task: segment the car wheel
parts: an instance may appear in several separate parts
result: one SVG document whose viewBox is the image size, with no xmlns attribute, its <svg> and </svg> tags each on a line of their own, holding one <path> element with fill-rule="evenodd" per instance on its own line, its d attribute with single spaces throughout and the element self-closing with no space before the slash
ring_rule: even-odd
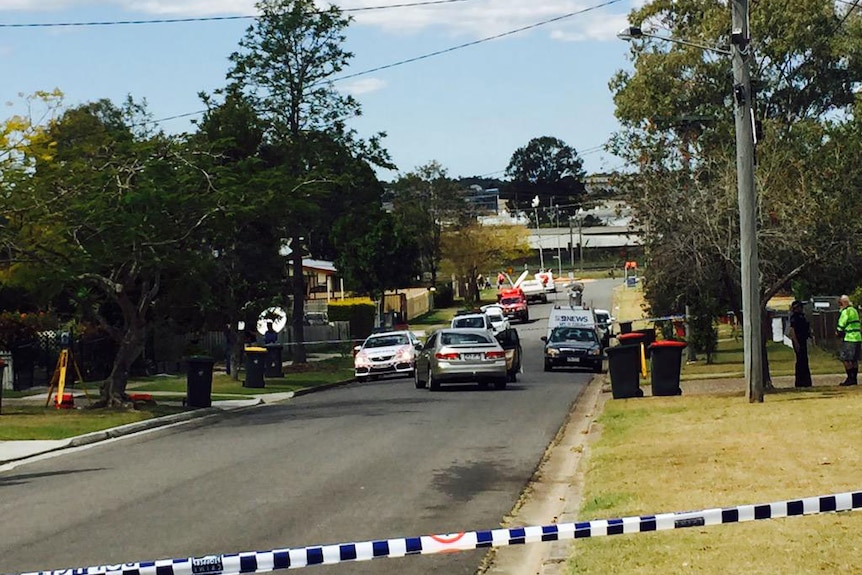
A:
<svg viewBox="0 0 862 575">
<path fill-rule="evenodd" d="M 441 384 L 433 376 L 432 368 L 429 366 L 428 370 L 427 383 L 430 390 L 435 391 L 439 390 Z"/>
<path fill-rule="evenodd" d="M 414 382 L 415 388 L 420 389 L 424 388 L 426 384 L 420 378 L 418 369 L 414 369 L 413 373 L 414 377 Z"/>
<path fill-rule="evenodd" d="M 546 360 L 544 363 L 544 371 L 548 372 L 551 371 L 552 371 L 552 366 L 550 362 Z"/>
<path fill-rule="evenodd" d="M 517 372 L 513 370 L 509 373 L 508 374 L 508 381 L 513 383 L 517 381 Z"/>
<path fill-rule="evenodd" d="M 593 372 L 596 373 L 602 373 L 603 369 L 602 363 L 598 363 L 597 365 L 593 366 Z"/>
<path fill-rule="evenodd" d="M 523 316 L 523 322 L 525 323 L 529 322 L 529 315 L 528 313 Z"/>
<path fill-rule="evenodd" d="M 494 385 L 495 389 L 499 390 L 503 390 L 506 389 L 507 385 L 507 381 L 505 380 L 497 380 Z"/>
</svg>

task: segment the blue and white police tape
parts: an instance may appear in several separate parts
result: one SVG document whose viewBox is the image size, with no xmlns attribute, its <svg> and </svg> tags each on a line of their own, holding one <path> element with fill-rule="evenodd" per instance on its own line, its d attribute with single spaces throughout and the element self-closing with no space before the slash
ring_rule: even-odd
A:
<svg viewBox="0 0 862 575">
<path fill-rule="evenodd" d="M 862 492 L 847 492 L 837 494 L 760 504 L 632 517 L 527 527 L 509 528 L 308 547 L 177 559 L 171 559 L 116 565 L 34 572 L 18 575 L 228 575 L 261 573 L 319 565 L 413 555 L 425 555 L 530 543 L 679 529 L 862 509 Z"/>
</svg>

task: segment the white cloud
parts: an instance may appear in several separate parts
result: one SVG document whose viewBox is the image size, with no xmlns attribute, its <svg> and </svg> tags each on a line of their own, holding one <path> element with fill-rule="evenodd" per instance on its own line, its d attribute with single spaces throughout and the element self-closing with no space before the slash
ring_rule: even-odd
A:
<svg viewBox="0 0 862 575">
<path fill-rule="evenodd" d="M 629 0 L 604 8 L 590 9 L 600 4 L 603 0 L 469 0 L 464 2 L 413 7 L 348 12 L 358 25 L 377 27 L 391 33 L 410 34 L 432 28 L 446 30 L 454 36 L 473 39 L 491 36 L 571 13 L 577 13 L 572 16 L 536 29 L 557 39 L 571 41 L 612 39 L 622 24 L 614 29 L 633 5 L 641 4 L 644 0 Z M 223 15 L 253 15 L 255 0 L 103 0 L 103 3 L 122 8 L 131 14 L 147 14 L 156 17 L 201 17 Z M 27 10 L 45 12 L 58 9 L 85 5 L 91 8 L 99 3 L 90 0 L 0 0 L 0 10 Z M 341 0 L 338 5 L 347 10 L 399 4 L 405 0 Z M 325 6 L 329 4 L 326 0 L 318 0 L 318 5 Z"/>
<path fill-rule="evenodd" d="M 386 82 L 377 78 L 367 78 L 343 83 L 338 85 L 339 90 L 351 95 L 356 96 L 370 93 L 378 91 L 382 89 L 386 86 Z"/>
</svg>

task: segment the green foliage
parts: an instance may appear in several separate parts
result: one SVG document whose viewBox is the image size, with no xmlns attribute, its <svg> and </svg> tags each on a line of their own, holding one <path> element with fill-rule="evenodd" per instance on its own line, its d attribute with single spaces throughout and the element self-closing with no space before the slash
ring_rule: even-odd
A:
<svg viewBox="0 0 862 575">
<path fill-rule="evenodd" d="M 534 196 L 539 196 L 541 206 L 561 205 L 563 214 L 574 215 L 584 192 L 583 180 L 585 176 L 583 161 L 578 155 L 576 150 L 558 138 L 545 136 L 530 140 L 524 147 L 519 148 L 514 152 L 505 173 L 513 180 L 506 193 L 513 205 L 520 209 L 529 207 Z"/>
<path fill-rule="evenodd" d="M 397 179 L 391 186 L 393 214 L 403 233 L 415 239 L 421 271 L 431 275 L 431 283 L 435 284 L 443 256 L 442 249 L 442 238 L 444 229 L 448 226 L 457 226 L 467 221 L 473 214 L 467 209 L 462 190 L 448 175 L 446 170 L 435 160 Z"/>
<path fill-rule="evenodd" d="M 436 283 L 436 290 L 434 294 L 434 301 L 435 307 L 450 307 L 454 305 L 454 291 L 451 283 L 447 282 L 448 283 Z"/>
<path fill-rule="evenodd" d="M 757 92 L 754 114 L 762 128 L 757 144 L 758 239 L 762 305 L 779 290 L 805 286 L 806 293 L 838 293 L 860 284 L 860 238 L 862 219 L 848 216 L 859 212 L 862 172 L 852 162 L 862 150 L 862 127 L 854 110 L 856 100 L 851 87 L 862 80 L 862 39 L 859 14 L 824 0 L 767 1 L 751 11 L 752 80 Z M 679 312 L 685 305 L 698 306 L 710 313 L 741 309 L 736 154 L 733 115 L 727 112 L 734 104 L 729 59 L 701 48 L 646 37 L 631 44 L 633 71 L 619 71 L 611 82 L 618 117 L 624 127 L 611 141 L 611 148 L 637 166 L 639 171 L 617 178 L 617 187 L 626 191 L 644 240 L 644 252 L 649 259 L 645 293 L 654 313 Z M 727 45 L 730 19 L 726 3 L 659 0 L 644 5 L 630 16 L 632 22 L 665 31 L 662 35 L 711 46 Z"/>
<path fill-rule="evenodd" d="M 351 337 L 355 339 L 365 338 L 371 333 L 374 323 L 376 312 L 376 306 L 370 299 L 358 298 L 330 302 L 328 306 L 328 316 L 331 321 L 349 321 Z"/>
</svg>

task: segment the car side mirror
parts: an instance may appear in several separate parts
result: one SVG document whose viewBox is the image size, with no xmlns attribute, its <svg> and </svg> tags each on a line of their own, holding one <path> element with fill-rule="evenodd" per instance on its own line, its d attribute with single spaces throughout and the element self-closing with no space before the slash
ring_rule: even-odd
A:
<svg viewBox="0 0 862 575">
<path fill-rule="evenodd" d="M 540 341 L 547 342 L 547 336 L 542 336 L 540 339 L 542 340 Z"/>
<path fill-rule="evenodd" d="M 353 347 L 354 352 L 357 352 L 361 350 L 361 345 L 357 345 Z"/>
<path fill-rule="evenodd" d="M 424 347 L 422 343 L 417 342 L 414 347 L 417 351 L 421 351 L 423 348 Z"/>
</svg>

